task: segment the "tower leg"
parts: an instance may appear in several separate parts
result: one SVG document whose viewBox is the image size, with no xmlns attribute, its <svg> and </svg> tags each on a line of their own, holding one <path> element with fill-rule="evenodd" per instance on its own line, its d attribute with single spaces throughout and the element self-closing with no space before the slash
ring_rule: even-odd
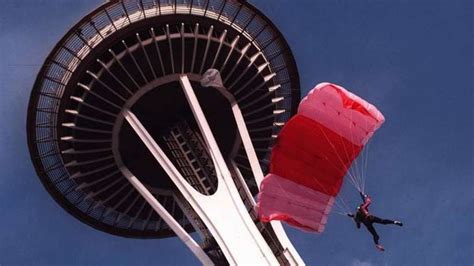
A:
<svg viewBox="0 0 474 266">
<path fill-rule="evenodd" d="M 256 154 L 242 114 L 238 105 L 235 99 L 231 99 L 232 110 L 243 145 L 254 177 L 258 188 L 260 189 L 260 184 L 263 180 L 264 176 L 260 166 L 258 158 Z M 299 254 L 294 247 L 288 238 L 280 221 L 272 221 L 270 223 L 277 237 L 281 244 L 285 249 L 284 253 L 286 258 L 291 265 L 303 265 L 305 264 Z M 250 195 L 254 205 L 253 197 Z"/>
<path fill-rule="evenodd" d="M 215 265 L 212 261 L 196 242 L 183 228 L 164 207 L 160 203 L 142 183 L 138 178 L 133 175 L 126 167 L 122 166 L 120 169 L 124 175 L 128 180 L 142 196 L 148 203 L 171 229 L 191 251 L 199 260 L 203 265 Z"/>
<path fill-rule="evenodd" d="M 231 105 L 233 114 L 241 140 L 249 162 L 253 176 L 259 189 L 264 177 L 248 131 L 245 121 L 238 104 L 233 95 L 225 88 L 223 86 L 219 71 L 215 70 L 218 73 L 212 72 L 214 76 L 218 77 L 213 83 L 205 82 L 200 81 L 203 86 L 212 86 L 219 90 L 228 100 Z M 284 249 L 283 253 L 290 265 L 306 265 L 288 238 L 280 221 L 272 221 L 270 224 L 278 240 Z M 236 164 L 232 161 L 232 166 L 243 184 L 245 183 Z M 256 204 L 253 197 L 247 187 L 245 187 L 245 191 L 254 207 Z M 210 71 L 209 69 L 206 73 Z"/>
<path fill-rule="evenodd" d="M 192 252 L 200 261 L 204 265 L 214 265 L 212 261 L 208 256 L 194 240 L 182 227 L 164 207 L 160 203 L 144 185 L 140 181 L 140 180 L 129 171 L 128 168 L 122 165 L 120 169 L 123 174 L 127 179 L 142 196 L 151 206 L 155 211 L 171 229 L 183 242 Z M 140 130 L 140 126 L 143 127 L 138 120 L 135 115 L 128 110 L 127 109 L 124 113 L 125 118 L 136 131 Z"/>
<path fill-rule="evenodd" d="M 201 194 L 188 184 L 163 151 L 137 119 L 129 111 L 125 114 L 127 120 L 155 158 L 160 164 L 200 218 L 204 222 L 223 252 L 227 260 L 231 265 L 242 264 L 277 265 L 278 261 L 249 216 L 237 190 L 231 176 L 201 108 L 187 77 L 183 76 L 180 80 L 184 91 L 200 129 L 216 167 L 218 187 L 215 193 L 209 196 Z"/>
</svg>

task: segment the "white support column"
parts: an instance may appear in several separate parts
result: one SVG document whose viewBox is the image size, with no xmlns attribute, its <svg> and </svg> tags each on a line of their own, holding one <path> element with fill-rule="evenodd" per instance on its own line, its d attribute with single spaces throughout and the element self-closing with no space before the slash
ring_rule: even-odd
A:
<svg viewBox="0 0 474 266">
<path fill-rule="evenodd" d="M 232 109 L 237 126 L 238 130 L 239 131 L 246 154 L 250 163 L 251 169 L 255 179 L 258 189 L 260 189 L 260 185 L 264 178 L 263 173 L 260 166 L 259 161 L 254 148 L 243 117 L 239 107 L 236 101 L 231 101 Z M 286 234 L 286 233 L 280 221 L 271 221 L 271 225 L 277 237 L 281 244 L 285 249 L 284 254 L 287 259 L 291 265 L 306 265 L 302 259 L 299 254 L 296 250 Z M 255 204 L 254 200 L 253 202 L 254 206 Z"/>
<path fill-rule="evenodd" d="M 246 264 L 263 265 L 278 265 L 278 262 L 248 214 L 230 175 L 220 174 L 222 172 L 229 173 L 229 169 L 222 169 L 221 162 L 218 171 L 218 187 L 215 193 L 209 196 L 201 194 L 192 187 L 183 177 L 159 146 L 149 134 L 134 114 L 127 110 L 124 110 L 123 115 L 146 146 L 196 212 L 205 224 L 219 245 L 226 258 L 231 265 L 242 265 Z M 208 141 L 213 142 L 213 147 L 217 147 L 215 140 L 209 128 L 204 116 L 201 116 L 197 122 L 209 132 L 207 136 L 204 134 Z M 193 98 L 191 108 L 202 114 L 202 111 L 192 90 L 192 86 L 190 89 L 192 93 L 191 98 Z M 210 151 L 217 160 L 223 159 L 218 149 Z M 201 123 L 205 123 L 204 127 Z"/>
<path fill-rule="evenodd" d="M 258 158 L 255 152 L 255 150 L 246 126 L 245 121 L 238 105 L 236 101 L 231 102 L 232 110 L 243 145 L 251 167 L 251 169 L 256 181 L 256 185 L 257 183 L 258 187 L 263 180 L 263 173 L 260 166 Z"/>
<path fill-rule="evenodd" d="M 208 69 L 201 80 L 201 86 L 214 87 L 220 91 L 228 100 L 231 106 L 234 117 L 246 154 L 250 164 L 252 173 L 255 179 L 258 189 L 260 189 L 260 185 L 264 177 L 252 142 L 244 119 L 239 106 L 233 95 L 224 87 L 218 70 Z M 280 221 L 272 221 L 271 225 L 277 237 L 284 249 L 284 253 L 290 265 L 305 265 L 305 264 L 286 234 Z M 240 171 L 233 161 L 231 163 L 242 182 L 245 184 L 242 176 L 240 176 Z M 246 193 L 252 201 L 252 203 L 255 207 L 255 202 L 248 188 L 246 188 Z"/>
<path fill-rule="evenodd" d="M 120 169 L 121 171 L 128 180 L 142 196 L 152 207 L 163 220 L 170 228 L 183 242 L 193 253 L 200 261 L 204 265 L 214 265 L 210 258 L 207 255 L 188 233 L 184 230 L 181 226 L 163 206 L 159 202 L 143 184 L 129 171 L 127 167 L 123 166 Z"/>
<path fill-rule="evenodd" d="M 248 234 L 249 242 L 242 244 L 247 247 L 239 252 L 244 252 L 245 249 L 254 249 L 259 250 L 260 256 L 265 259 L 266 263 L 278 264 L 277 260 L 248 214 L 247 210 L 242 201 L 233 181 L 232 177 L 223 156 L 222 155 L 212 132 L 189 80 L 185 74 L 180 77 L 180 83 L 187 99 L 205 142 L 213 160 L 219 180 L 218 189 L 224 186 L 229 196 L 227 198 L 232 204 L 230 207 L 236 211 L 240 218 L 238 223 L 239 227 L 242 227 L 242 234 Z M 257 260 L 251 259 L 247 261 L 255 264 L 259 264 Z M 226 230 L 237 231 L 237 227 L 226 229 Z M 226 208 L 226 215 L 228 211 Z M 255 245 L 253 248 L 251 244 Z"/>
<path fill-rule="evenodd" d="M 260 190 L 260 184 L 263 180 L 263 173 L 259 163 L 257 155 L 253 147 L 252 140 L 247 129 L 244 118 L 236 101 L 232 105 L 232 111 L 234 115 L 236 124 L 240 134 L 245 151 L 249 160 L 253 175 L 257 184 L 258 189 Z M 282 224 L 278 221 L 273 221 L 269 223 L 271 224 L 280 243 L 285 249 L 285 256 L 288 261 L 292 265 L 305 265 L 304 261 L 298 253 L 288 237 Z"/>
</svg>

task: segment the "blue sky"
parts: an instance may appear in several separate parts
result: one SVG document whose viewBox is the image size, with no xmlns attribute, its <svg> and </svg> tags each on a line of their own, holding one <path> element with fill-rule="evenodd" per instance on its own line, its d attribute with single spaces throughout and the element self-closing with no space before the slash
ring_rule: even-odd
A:
<svg viewBox="0 0 474 266">
<path fill-rule="evenodd" d="M 374 200 L 371 211 L 379 216 L 404 220 L 405 227 L 381 226 L 377 227 L 386 250 L 383 254 L 376 251 L 367 232 L 356 229 L 350 219 L 335 214 L 331 216 L 325 234 L 308 234 L 288 227 L 288 234 L 308 265 L 474 265 L 474 255 L 473 112 L 473 5 L 467 1 L 416 1 L 396 0 L 390 1 L 310 0 L 252 0 L 280 29 L 289 42 L 297 61 L 303 94 L 319 82 L 328 81 L 342 85 L 378 106 L 386 118 L 386 122 L 374 137 L 370 147 L 367 187 Z M 46 56 L 54 45 L 73 24 L 102 1 L 44 0 L 2 0 L 0 14 L 0 190 L 0 265 L 157 265 L 193 265 L 199 263 L 177 239 L 155 240 L 136 240 L 120 238 L 95 230 L 76 220 L 57 205 L 41 185 L 33 170 L 26 143 L 26 112 L 29 95 L 36 75 Z M 341 193 L 355 206 L 358 202 L 356 192 L 347 184 Z"/>
</svg>

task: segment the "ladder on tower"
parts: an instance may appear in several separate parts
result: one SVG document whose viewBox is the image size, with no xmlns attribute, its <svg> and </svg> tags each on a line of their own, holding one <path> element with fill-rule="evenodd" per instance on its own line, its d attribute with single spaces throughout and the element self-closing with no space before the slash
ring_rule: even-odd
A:
<svg viewBox="0 0 474 266">
<path fill-rule="evenodd" d="M 178 170 L 192 187 L 198 191 L 206 195 L 212 194 L 217 189 L 217 179 L 215 169 L 204 141 L 184 120 L 172 128 L 169 135 L 163 137 L 167 146 L 176 162 Z M 270 224 L 263 223 L 259 220 L 252 201 L 249 197 L 245 190 L 245 186 L 238 177 L 234 169 L 228 165 L 232 178 L 242 200 L 250 216 L 272 251 L 281 265 L 290 265 L 288 261 L 283 254 L 284 250 L 274 232 Z M 185 206 L 185 211 L 193 217 L 191 222 L 195 222 L 199 230 L 206 234 L 205 239 L 202 245 L 206 252 L 215 258 L 222 253 L 202 221 L 195 213 L 187 201 L 183 199 Z"/>
<path fill-rule="evenodd" d="M 210 195 L 216 191 L 216 183 L 217 177 L 212 162 L 206 149 L 204 149 L 202 141 L 185 122 L 181 122 L 176 126 L 172 128 L 169 135 L 163 137 L 167 146 L 176 162 L 176 166 L 183 176 L 192 187 L 204 195 Z"/>
<path fill-rule="evenodd" d="M 196 190 L 205 195 L 210 195 L 216 191 L 217 187 L 217 178 L 212 161 L 206 149 L 203 141 L 189 126 L 185 121 L 182 121 L 171 129 L 168 135 L 162 136 L 165 143 L 173 158 L 177 168 L 185 180 Z M 181 194 L 174 194 L 183 212 L 193 226 L 200 234 L 202 238 L 201 248 L 209 255 L 216 264 L 220 264 L 224 263 L 225 257 L 222 252 L 216 241 L 203 222 L 195 212 L 187 201 Z"/>
</svg>

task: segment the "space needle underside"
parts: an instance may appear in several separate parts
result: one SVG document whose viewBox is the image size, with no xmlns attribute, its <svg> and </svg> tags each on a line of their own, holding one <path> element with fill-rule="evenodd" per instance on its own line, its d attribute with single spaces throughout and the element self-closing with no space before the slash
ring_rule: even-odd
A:
<svg viewBox="0 0 474 266">
<path fill-rule="evenodd" d="M 292 116 L 299 98 L 299 80 L 293 57 L 282 35 L 266 17 L 245 1 L 112 1 L 104 4 L 78 22 L 61 40 L 46 59 L 33 88 L 28 113 L 28 141 L 33 162 L 43 184 L 61 206 L 77 218 L 99 230 L 127 237 L 150 238 L 178 236 L 203 264 L 237 264 L 248 263 L 294 265 L 304 264 L 289 240 L 279 222 L 261 223 L 256 216 L 254 198 L 267 167 L 272 144 L 282 126 Z M 216 69 L 222 78 L 222 86 L 203 86 L 201 82 L 207 69 Z"/>
</svg>

